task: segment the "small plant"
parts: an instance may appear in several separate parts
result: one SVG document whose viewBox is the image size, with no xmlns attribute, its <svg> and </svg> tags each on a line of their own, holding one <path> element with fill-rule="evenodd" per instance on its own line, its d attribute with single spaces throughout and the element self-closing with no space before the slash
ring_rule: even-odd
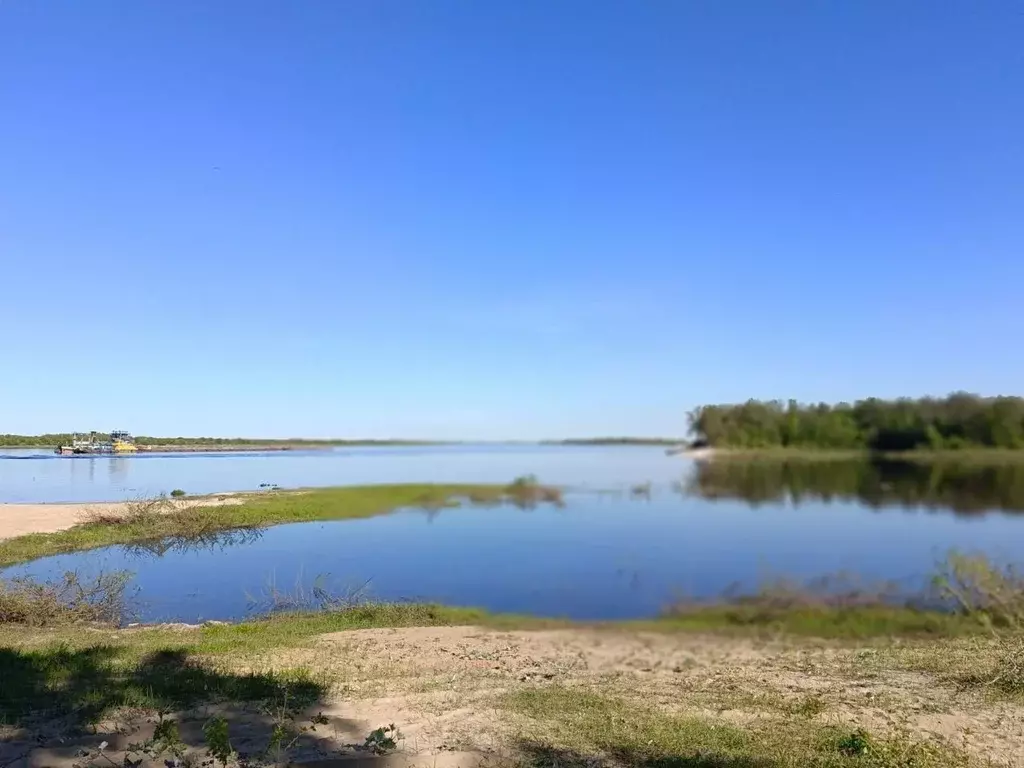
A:
<svg viewBox="0 0 1024 768">
<path fill-rule="evenodd" d="M 397 749 L 397 741 L 402 738 L 400 732 L 393 723 L 386 726 L 380 727 L 372 731 L 366 738 L 364 744 L 364 748 L 378 755 L 383 755 L 391 752 Z"/>
<path fill-rule="evenodd" d="M 149 751 L 156 756 L 167 752 L 180 759 L 184 755 L 185 746 L 181 738 L 177 721 L 170 719 L 165 719 L 161 712 L 152 738 L 149 743 Z"/>
<path fill-rule="evenodd" d="M 864 755 L 869 751 L 870 741 L 868 734 L 864 731 L 859 729 L 840 739 L 837 745 L 838 751 L 849 757 L 854 757 Z"/>
<path fill-rule="evenodd" d="M 227 720 L 222 717 L 214 717 L 207 721 L 202 728 L 209 754 L 226 768 L 234 753 L 230 741 Z"/>
<path fill-rule="evenodd" d="M 180 489 L 175 489 L 170 492 L 170 496 L 173 498 L 181 498 L 186 496 L 186 492 L 179 488 Z"/>
<path fill-rule="evenodd" d="M 517 477 L 505 487 L 505 498 L 518 506 L 527 508 L 532 507 L 539 503 L 550 503 L 560 506 L 564 504 L 561 490 L 555 487 L 542 485 L 538 480 L 536 476 L 531 474 Z"/>
<path fill-rule="evenodd" d="M 321 712 L 310 718 L 309 724 L 303 725 L 297 725 L 297 718 L 303 707 L 303 703 L 294 699 L 290 702 L 288 692 L 286 688 L 282 703 L 278 706 L 265 710 L 272 720 L 274 725 L 264 753 L 265 758 L 272 758 L 272 762 L 277 765 L 286 764 L 287 760 L 283 759 L 303 734 L 316 730 L 318 725 L 329 725 L 329 719 Z"/>
<path fill-rule="evenodd" d="M 818 695 L 810 695 L 805 697 L 793 707 L 793 711 L 799 715 L 811 719 L 825 711 L 827 707 L 826 703 Z"/>
<path fill-rule="evenodd" d="M 91 768 L 98 759 L 115 768 L 140 768 L 148 757 L 151 761 L 169 752 L 173 758 L 164 761 L 168 768 L 194 768 L 194 757 L 186 754 L 187 748 L 180 736 L 177 721 L 165 718 L 165 713 L 161 712 L 152 738 L 144 742 L 127 744 L 122 761 L 114 761 L 105 751 L 109 745 L 106 741 L 101 742 L 94 750 L 82 750 L 77 756 L 82 759 L 73 763 L 73 768 Z"/>
</svg>

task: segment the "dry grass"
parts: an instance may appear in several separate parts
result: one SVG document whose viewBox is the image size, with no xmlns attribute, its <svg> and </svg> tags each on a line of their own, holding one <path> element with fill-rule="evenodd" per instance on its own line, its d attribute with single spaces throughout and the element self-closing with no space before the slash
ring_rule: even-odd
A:
<svg viewBox="0 0 1024 768">
<path fill-rule="evenodd" d="M 20 625 L 30 627 L 47 627 L 86 622 L 90 623 L 119 624 L 126 618 L 126 591 L 131 577 L 130 573 L 121 571 L 100 575 L 90 580 L 82 580 L 77 573 L 67 572 L 60 581 L 38 582 L 27 579 L 0 580 L 0 625 Z"/>
<path fill-rule="evenodd" d="M 959 639 L 945 642 L 892 648 L 885 654 L 900 667 L 929 674 L 942 684 L 951 686 L 960 691 L 974 691 L 990 697 L 1024 703 L 1024 634 L 1017 632 L 1003 632 L 995 635 Z"/>
</svg>

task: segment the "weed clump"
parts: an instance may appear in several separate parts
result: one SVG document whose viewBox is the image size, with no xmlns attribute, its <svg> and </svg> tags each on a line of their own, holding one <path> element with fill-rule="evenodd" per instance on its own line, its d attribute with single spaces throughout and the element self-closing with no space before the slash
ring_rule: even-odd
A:
<svg viewBox="0 0 1024 768">
<path fill-rule="evenodd" d="M 561 490 L 555 487 L 541 484 L 535 475 L 530 474 L 518 477 L 505 487 L 504 494 L 507 499 L 518 506 L 534 506 L 540 503 L 550 503 L 561 506 L 564 502 Z"/>
<path fill-rule="evenodd" d="M 996 636 L 993 647 L 986 651 L 975 648 L 970 667 L 950 676 L 953 682 L 966 689 L 977 689 L 981 691 L 989 691 L 1011 699 L 1024 700 L 1024 638 L 1017 633 L 1007 636 Z"/>
<path fill-rule="evenodd" d="M 940 565 L 932 581 L 937 599 L 948 609 L 976 618 L 987 627 L 1018 629 L 1024 628 L 1024 575 L 1013 565 L 1000 566 L 983 555 L 954 552 L 949 553 Z"/>
<path fill-rule="evenodd" d="M 83 579 L 75 572 L 67 572 L 60 580 L 43 582 L 22 578 L 6 581 L 0 580 L 0 624 L 12 624 L 33 627 L 47 627 L 79 623 L 121 624 L 127 613 L 126 591 L 132 575 L 125 570 L 100 575 L 92 579 Z"/>
<path fill-rule="evenodd" d="M 383 726 L 373 730 L 366 738 L 363 747 L 367 750 L 377 755 L 384 755 L 396 750 L 398 746 L 398 741 L 402 738 L 401 733 L 393 723 L 387 726 Z"/>
</svg>

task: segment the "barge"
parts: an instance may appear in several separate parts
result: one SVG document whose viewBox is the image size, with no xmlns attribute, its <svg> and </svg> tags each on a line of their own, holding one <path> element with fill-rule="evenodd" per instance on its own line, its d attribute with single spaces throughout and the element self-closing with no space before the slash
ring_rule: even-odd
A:
<svg viewBox="0 0 1024 768">
<path fill-rule="evenodd" d="M 138 447 L 130 433 L 123 431 L 113 431 L 108 434 L 101 434 L 94 431 L 86 435 L 75 433 L 70 444 L 57 446 L 54 452 L 59 455 L 83 455 L 126 454 L 138 452 Z"/>
</svg>

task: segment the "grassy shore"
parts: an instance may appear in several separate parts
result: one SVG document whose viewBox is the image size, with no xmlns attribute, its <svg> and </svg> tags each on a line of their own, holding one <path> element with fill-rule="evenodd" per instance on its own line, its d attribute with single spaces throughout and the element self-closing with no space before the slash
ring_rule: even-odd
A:
<svg viewBox="0 0 1024 768">
<path fill-rule="evenodd" d="M 723 766 L 727 768 L 850 768 L 945 768 L 1020 764 L 1024 732 L 1024 585 L 1013 569 L 998 569 L 980 558 L 952 556 L 936 575 L 940 594 L 957 599 L 957 609 L 943 615 L 884 605 L 863 592 L 823 598 L 820 592 L 773 588 L 731 604 L 681 605 L 658 621 L 583 624 L 428 604 L 352 602 L 327 610 L 274 614 L 238 623 L 118 628 L 124 580 L 113 575 L 93 586 L 69 580 L 57 585 L 0 584 L 0 762 L 38 754 L 34 763 L 63 766 L 202 764 L 216 761 L 228 768 L 395 754 L 396 766 Z"/>
<path fill-rule="evenodd" d="M 426 604 L 343 601 L 326 610 L 278 613 L 240 623 L 122 628 L 125 578 L 114 573 L 91 585 L 71 576 L 58 584 L 0 583 L 0 764 L 46 764 L 65 768 L 118 765 L 219 765 L 236 768 L 389 756 L 395 766 L 606 766 L 702 766 L 706 768 L 954 768 L 1022 764 L 1024 739 L 1024 583 L 1018 573 L 976 557 L 953 555 L 936 572 L 935 597 L 947 601 L 948 612 L 924 611 L 865 589 L 821 592 L 778 584 L 727 602 L 681 603 L 656 620 L 589 624 Z M 401 507 L 439 508 L 454 503 L 558 503 L 558 492 L 526 477 L 506 486 L 434 485 L 375 486 L 260 495 L 233 506 L 136 509 L 134 515 L 100 519 L 51 537 L 24 537 L 45 548 L 92 546 L 263 525 L 290 521 L 372 516 Z"/>
<path fill-rule="evenodd" d="M 72 528 L 54 533 L 32 534 L 0 541 L 0 567 L 40 557 L 107 546 L 168 538 L 198 538 L 219 531 L 235 529 L 253 529 L 284 523 L 373 517 L 404 508 L 436 509 L 467 503 L 480 505 L 562 503 L 559 489 L 538 484 L 534 478 L 520 478 L 507 485 L 467 484 L 412 484 L 361 486 L 293 491 L 279 491 L 240 497 L 240 503 L 206 505 L 162 499 L 127 503 L 123 511 L 93 515 Z"/>
<path fill-rule="evenodd" d="M 327 613 L 284 615 L 232 625 L 180 626 L 111 630 L 70 625 L 39 629 L 0 625 L 0 722 L 17 727 L 25 750 L 72 748 L 80 765 L 101 765 L 106 758 L 151 758 L 153 766 L 176 753 L 216 757 L 221 724 L 231 743 L 227 765 L 299 763 L 331 757 L 399 753 L 404 765 L 567 766 L 654 766 L 943 768 L 1015 764 L 1018 731 L 1010 724 L 1024 712 L 1024 637 L 1015 631 L 993 636 L 885 636 L 839 642 L 779 633 L 758 641 L 713 633 L 685 631 L 679 622 L 585 626 L 430 605 L 365 604 Z M 961 728 L 935 735 L 935 724 L 948 720 Z M 104 754 L 94 747 L 100 738 L 111 743 Z"/>
</svg>

